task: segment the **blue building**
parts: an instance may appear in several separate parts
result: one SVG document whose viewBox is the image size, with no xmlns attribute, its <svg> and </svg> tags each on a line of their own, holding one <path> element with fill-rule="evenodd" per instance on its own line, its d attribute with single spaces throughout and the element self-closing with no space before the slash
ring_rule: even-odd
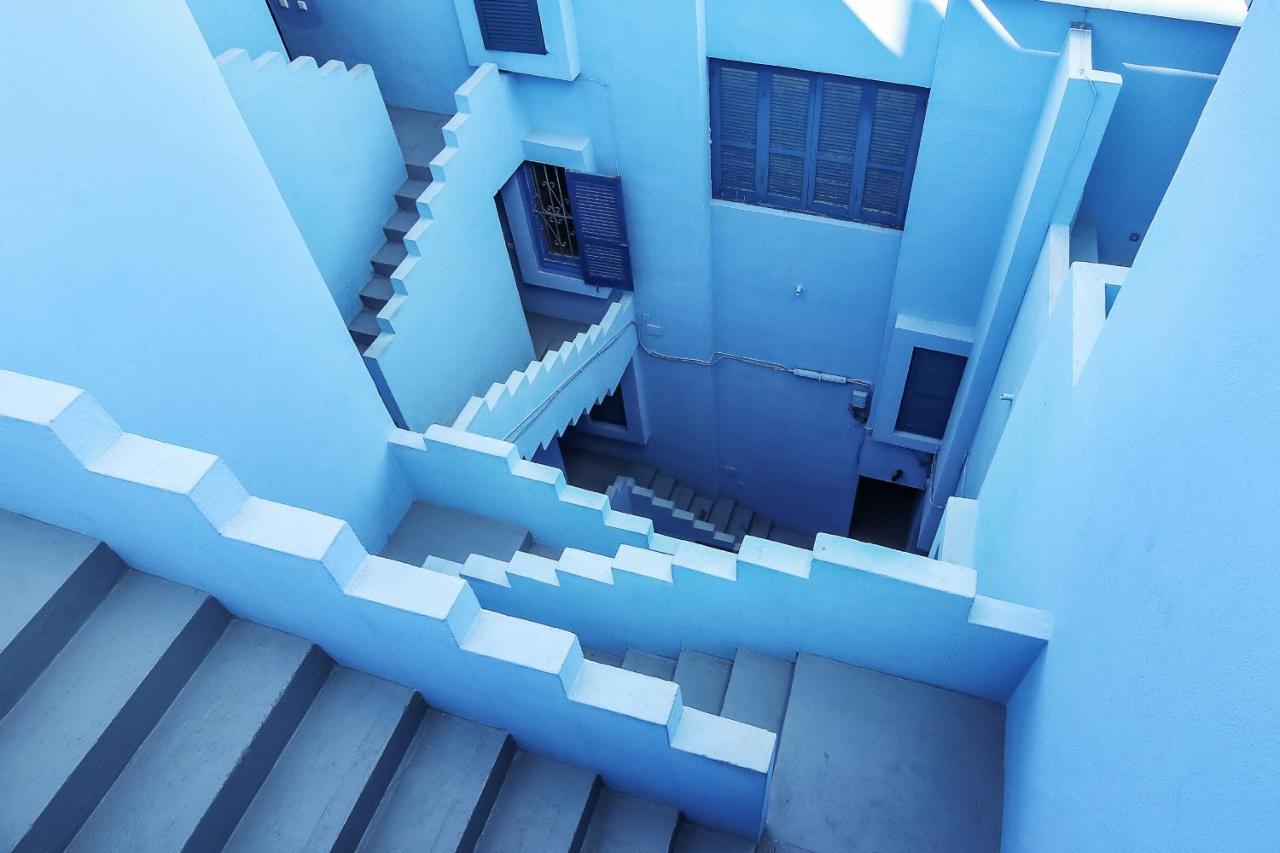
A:
<svg viewBox="0 0 1280 853">
<path fill-rule="evenodd" d="M 0 102 L 0 850 L 841 851 L 1264 851 L 1280 847 L 1280 640 L 1276 551 L 1280 240 L 1280 2 L 1263 0 L 124 0 L 70 7 L 12 3 L 0 13 L 7 76 Z"/>
</svg>

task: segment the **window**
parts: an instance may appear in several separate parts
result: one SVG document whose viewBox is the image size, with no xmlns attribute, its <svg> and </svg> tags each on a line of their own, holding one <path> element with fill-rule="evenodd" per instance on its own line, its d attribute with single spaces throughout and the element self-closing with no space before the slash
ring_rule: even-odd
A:
<svg viewBox="0 0 1280 853">
<path fill-rule="evenodd" d="M 710 60 L 713 197 L 903 228 L 927 99 L 928 90 L 852 78 L 718 60 Z"/>
<path fill-rule="evenodd" d="M 579 253 L 571 203 L 568 192 L 566 170 L 562 167 L 536 163 L 525 163 L 523 174 L 526 201 L 530 208 L 531 219 L 540 262 L 544 268 L 567 268 L 576 273 L 579 266 Z"/>
<path fill-rule="evenodd" d="M 475 0 L 475 7 L 485 47 L 489 50 L 546 55 L 546 51 L 538 5 L 538 0 Z"/>
<path fill-rule="evenodd" d="M 518 173 L 522 197 L 525 204 L 540 266 L 543 270 L 579 275 L 586 284 L 632 290 L 630 258 L 621 184 L 619 177 L 571 171 L 558 166 L 527 161 Z"/>
<path fill-rule="evenodd" d="M 913 349 L 895 426 L 895 430 L 938 440 L 943 439 L 967 361 L 965 356 L 919 347 Z"/>
</svg>

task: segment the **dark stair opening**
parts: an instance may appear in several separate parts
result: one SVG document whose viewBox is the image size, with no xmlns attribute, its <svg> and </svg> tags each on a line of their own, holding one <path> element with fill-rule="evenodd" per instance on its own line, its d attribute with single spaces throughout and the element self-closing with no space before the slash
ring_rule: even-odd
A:
<svg viewBox="0 0 1280 853">
<path fill-rule="evenodd" d="M 903 485 L 867 477 L 860 476 L 848 533 L 850 538 L 900 550 L 910 550 L 909 541 L 920 501 L 924 492 Z"/>
</svg>

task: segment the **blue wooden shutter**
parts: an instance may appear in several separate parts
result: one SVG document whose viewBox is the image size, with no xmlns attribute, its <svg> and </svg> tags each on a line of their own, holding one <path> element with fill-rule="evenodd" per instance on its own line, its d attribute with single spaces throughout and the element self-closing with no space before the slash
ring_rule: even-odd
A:
<svg viewBox="0 0 1280 853">
<path fill-rule="evenodd" d="M 475 7 L 486 49 L 533 54 L 547 54 L 538 7 L 538 0 L 475 0 Z"/>
<path fill-rule="evenodd" d="M 963 375 L 967 360 L 964 356 L 922 348 L 914 348 L 912 355 L 895 426 L 896 430 L 939 440 L 943 438 Z"/>
<path fill-rule="evenodd" d="M 923 91 L 878 85 L 875 94 L 873 119 L 857 218 L 902 227 L 904 220 L 923 118 L 926 95 Z"/>
<path fill-rule="evenodd" d="M 828 79 L 820 80 L 818 125 L 815 149 L 814 180 L 811 207 L 814 211 L 843 218 L 852 218 L 855 163 L 865 87 L 860 83 L 850 80 Z"/>
<path fill-rule="evenodd" d="M 713 194 L 718 198 L 743 202 L 756 202 L 760 198 L 757 186 L 757 146 L 759 87 L 759 72 L 750 69 L 715 63 L 712 76 L 713 144 Z"/>
<path fill-rule="evenodd" d="M 798 210 L 804 206 L 806 163 L 809 135 L 811 93 L 815 82 L 811 76 L 800 72 L 773 71 L 769 76 L 767 91 L 768 119 L 768 149 L 766 171 L 765 198 L 769 203 Z"/>
<path fill-rule="evenodd" d="M 587 284 L 632 290 L 631 266 L 620 177 L 567 171 L 566 175 L 583 279 Z"/>
</svg>

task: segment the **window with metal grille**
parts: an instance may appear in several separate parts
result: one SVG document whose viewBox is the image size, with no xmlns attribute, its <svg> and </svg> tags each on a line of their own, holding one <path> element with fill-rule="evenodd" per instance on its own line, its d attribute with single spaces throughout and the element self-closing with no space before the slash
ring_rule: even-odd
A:
<svg viewBox="0 0 1280 853">
<path fill-rule="evenodd" d="M 713 59 L 710 65 L 713 197 L 721 199 L 757 204 L 903 228 L 928 94 L 925 89 L 846 77 Z"/>
<path fill-rule="evenodd" d="M 962 355 L 916 347 L 913 351 L 895 425 L 895 430 L 939 440 L 943 438 L 968 359 Z"/>
<path fill-rule="evenodd" d="M 565 268 L 575 272 L 579 269 L 579 248 L 565 168 L 557 166 L 528 162 L 522 171 L 525 203 L 529 206 L 530 219 L 538 246 L 540 261 L 544 267 Z"/>
<path fill-rule="evenodd" d="M 545 55 L 546 50 L 538 6 L 538 0 L 475 0 L 475 7 L 485 47 L 489 50 Z"/>
</svg>

